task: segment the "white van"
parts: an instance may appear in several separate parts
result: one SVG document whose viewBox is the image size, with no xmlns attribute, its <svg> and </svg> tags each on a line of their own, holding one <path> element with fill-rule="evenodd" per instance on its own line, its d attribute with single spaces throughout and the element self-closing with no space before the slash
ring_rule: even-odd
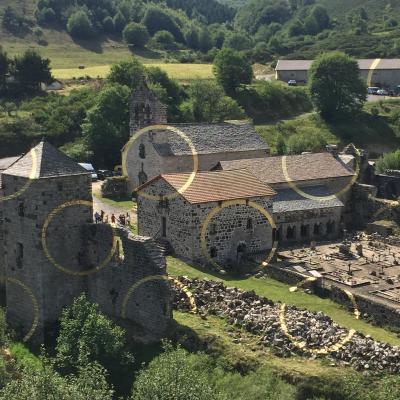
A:
<svg viewBox="0 0 400 400">
<path fill-rule="evenodd" d="M 85 169 L 91 173 L 92 181 L 97 181 L 98 179 L 97 173 L 96 172 L 92 164 L 88 163 L 79 163 L 79 165 L 83 167 Z"/>
</svg>

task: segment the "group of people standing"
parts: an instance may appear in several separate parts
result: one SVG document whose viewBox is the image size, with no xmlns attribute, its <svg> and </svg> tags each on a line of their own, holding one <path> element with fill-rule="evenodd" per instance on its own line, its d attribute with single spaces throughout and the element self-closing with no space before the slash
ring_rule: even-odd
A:
<svg viewBox="0 0 400 400">
<path fill-rule="evenodd" d="M 106 215 L 103 210 L 100 210 L 100 214 L 97 210 L 95 213 L 94 216 L 95 223 L 103 223 L 115 225 L 117 223 L 123 226 L 130 226 L 131 224 L 131 218 L 129 212 L 124 213 L 120 214 L 117 217 L 113 212 L 110 217 L 107 213 Z"/>
</svg>

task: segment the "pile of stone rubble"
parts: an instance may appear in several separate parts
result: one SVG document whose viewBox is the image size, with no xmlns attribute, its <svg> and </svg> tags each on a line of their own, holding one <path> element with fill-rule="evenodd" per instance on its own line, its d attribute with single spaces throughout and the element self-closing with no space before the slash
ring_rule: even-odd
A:
<svg viewBox="0 0 400 400">
<path fill-rule="evenodd" d="M 271 347 L 278 354 L 282 356 L 289 356 L 295 354 L 300 354 L 313 357 L 323 354 L 323 349 L 327 349 L 327 356 L 343 364 L 351 365 L 358 370 L 381 371 L 400 373 L 400 347 L 378 342 L 355 331 L 347 343 L 349 331 L 334 323 L 331 318 L 320 312 L 312 312 L 288 306 L 282 312 L 282 304 L 275 303 L 254 293 L 224 286 L 221 282 L 180 277 L 179 279 L 192 293 L 199 311 L 204 314 L 215 315 L 226 319 L 230 324 L 260 337 L 259 345 Z M 181 311 L 190 311 L 190 305 L 185 294 L 177 288 L 174 307 Z"/>
</svg>

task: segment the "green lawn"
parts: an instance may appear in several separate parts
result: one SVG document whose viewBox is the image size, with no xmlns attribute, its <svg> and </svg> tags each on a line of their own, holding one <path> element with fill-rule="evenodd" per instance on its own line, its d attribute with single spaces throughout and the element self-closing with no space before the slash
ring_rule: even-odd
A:
<svg viewBox="0 0 400 400">
<path fill-rule="evenodd" d="M 187 64 L 165 63 L 153 63 L 149 64 L 147 63 L 144 65 L 159 67 L 169 74 L 169 76 L 180 81 L 189 81 L 194 78 L 209 79 L 213 78 L 212 68 L 212 64 Z M 95 78 L 103 78 L 107 76 L 110 71 L 110 65 L 97 65 L 99 66 L 88 67 L 84 69 L 75 68 L 55 69 L 52 72 L 54 76 L 59 79 L 69 79 L 88 76 Z"/>
<path fill-rule="evenodd" d="M 131 199 L 127 198 L 116 199 L 112 199 L 104 197 L 102 197 L 99 189 L 93 189 L 93 196 L 100 200 L 102 202 L 110 205 L 114 207 L 119 208 L 122 210 L 130 211 L 134 208 L 134 204 Z"/>
<path fill-rule="evenodd" d="M 259 279 L 253 277 L 240 279 L 223 276 L 223 277 L 204 272 L 177 259 L 170 257 L 168 259 L 168 273 L 174 276 L 183 275 L 190 277 L 207 278 L 222 281 L 228 286 L 234 286 L 246 290 L 254 290 L 257 294 L 265 297 L 275 302 L 281 302 L 314 311 L 321 311 L 328 315 L 337 323 L 348 329 L 354 329 L 366 335 L 371 335 L 374 339 L 394 345 L 400 345 L 400 338 L 394 333 L 382 328 L 376 327 L 364 321 L 355 319 L 353 313 L 345 309 L 336 303 L 328 299 L 323 299 L 316 296 L 307 294 L 301 291 L 293 292 L 289 291 L 290 286 L 275 280 L 267 278 Z"/>
</svg>

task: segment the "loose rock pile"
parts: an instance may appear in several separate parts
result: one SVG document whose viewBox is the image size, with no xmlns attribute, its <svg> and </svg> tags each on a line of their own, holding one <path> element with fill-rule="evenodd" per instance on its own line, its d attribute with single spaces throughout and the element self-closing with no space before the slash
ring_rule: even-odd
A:
<svg viewBox="0 0 400 400">
<path fill-rule="evenodd" d="M 377 342 L 369 337 L 357 332 L 351 337 L 350 341 L 342 346 L 334 347 L 347 337 L 349 332 L 335 323 L 327 316 L 321 312 L 312 312 L 305 310 L 301 310 L 291 306 L 286 307 L 284 317 L 291 339 L 286 335 L 282 327 L 282 306 L 254 293 L 224 286 L 221 282 L 180 277 L 179 281 L 189 288 L 201 313 L 213 315 L 225 318 L 230 324 L 260 337 L 259 345 L 272 347 L 277 354 L 284 356 L 299 354 L 317 357 L 316 352 L 324 348 L 334 349 L 328 356 L 343 364 L 352 365 L 356 370 L 384 371 L 394 373 L 400 373 L 400 347 Z M 177 289 L 175 297 L 174 308 L 182 311 L 190 311 L 190 306 L 186 296 Z"/>
</svg>

